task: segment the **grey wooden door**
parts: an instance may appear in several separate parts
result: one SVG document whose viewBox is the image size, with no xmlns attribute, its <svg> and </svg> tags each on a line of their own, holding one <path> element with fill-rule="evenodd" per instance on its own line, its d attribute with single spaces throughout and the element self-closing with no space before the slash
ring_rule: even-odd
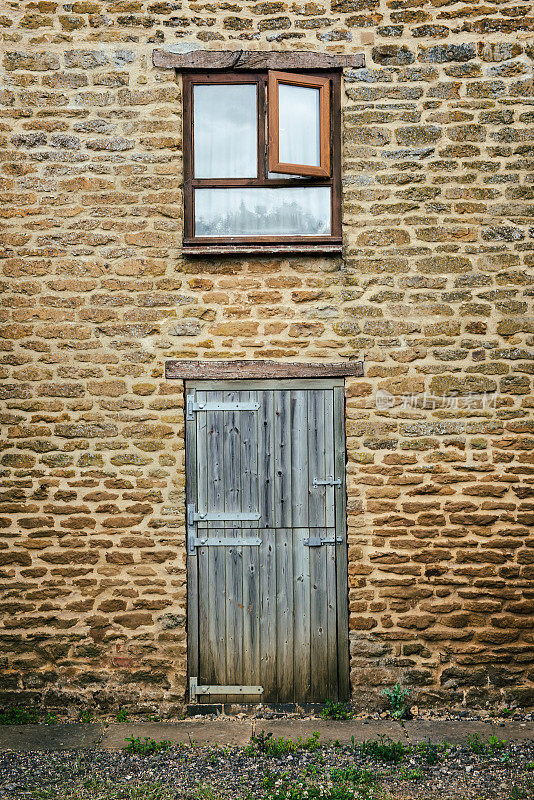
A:
<svg viewBox="0 0 534 800">
<path fill-rule="evenodd" d="M 309 702 L 349 698 L 345 505 L 344 394 L 340 381 L 232 382 L 221 384 L 202 382 L 187 385 L 186 406 L 188 537 L 188 638 L 189 674 L 198 685 L 212 688 L 192 699 L 210 702 L 234 701 Z M 223 693 L 215 687 L 257 687 L 254 694 Z"/>
</svg>

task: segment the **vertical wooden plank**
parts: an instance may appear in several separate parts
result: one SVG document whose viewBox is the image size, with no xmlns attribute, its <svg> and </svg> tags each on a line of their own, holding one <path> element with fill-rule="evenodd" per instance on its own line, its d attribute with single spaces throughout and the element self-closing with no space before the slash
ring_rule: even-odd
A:
<svg viewBox="0 0 534 800">
<path fill-rule="evenodd" d="M 221 548 L 212 548 L 224 550 L 226 554 L 226 668 L 227 684 L 232 685 L 243 685 L 243 546 L 226 546 Z M 225 537 L 233 537 L 240 536 L 242 528 L 226 529 L 224 533 Z M 243 702 L 240 695 L 228 695 L 226 699 L 230 702 Z"/>
<path fill-rule="evenodd" d="M 323 479 L 325 467 L 324 452 L 324 399 L 322 390 L 312 390 L 307 392 L 308 400 L 308 468 L 309 490 L 309 528 L 325 527 L 325 517 L 324 486 L 313 487 L 314 478 Z"/>
<path fill-rule="evenodd" d="M 188 678 L 199 674 L 199 586 L 198 561 L 196 553 L 186 555 L 187 569 L 187 671 Z M 196 446 L 197 438 L 195 421 L 185 421 L 185 438 L 186 496 L 186 504 L 197 503 L 197 482 L 196 477 L 197 451 Z M 194 395 L 194 391 L 190 390 L 185 393 Z M 186 539 L 188 533 L 186 528 Z"/>
<path fill-rule="evenodd" d="M 304 543 L 310 533 L 307 528 L 293 528 L 293 613 L 294 617 L 293 628 L 293 664 L 294 686 L 294 698 L 296 702 L 310 701 L 311 682 L 310 635 L 310 582 L 309 549 Z"/>
<path fill-rule="evenodd" d="M 274 515 L 274 466 L 273 443 L 273 391 L 258 391 L 255 396 L 260 404 L 257 417 L 259 492 L 260 527 L 258 532 L 262 539 L 259 556 L 260 582 L 260 662 L 261 684 L 264 688 L 263 700 L 275 702 L 278 698 L 277 689 L 277 584 L 276 561 L 276 533 L 273 525 Z"/>
<path fill-rule="evenodd" d="M 276 529 L 276 578 L 277 584 L 276 601 L 276 622 L 277 694 L 280 702 L 292 702 L 294 698 L 294 677 L 293 670 L 294 650 L 293 639 L 294 617 L 293 578 L 293 542 L 292 529 L 288 528 Z"/>
<path fill-rule="evenodd" d="M 328 479 L 331 475 L 335 480 L 338 476 L 335 472 L 335 459 L 333 409 L 333 390 L 323 390 L 324 410 L 324 479 Z M 335 492 L 338 491 L 334 486 L 324 486 L 325 508 L 325 526 L 330 528 L 335 526 Z"/>
<path fill-rule="evenodd" d="M 311 696 L 316 703 L 328 699 L 328 678 L 327 617 L 326 568 L 326 546 L 315 547 L 309 548 L 310 570 L 310 607 L 311 631 L 310 635 L 311 643 L 310 647 L 311 669 Z M 314 536 L 322 537 L 326 536 L 326 528 L 316 528 L 309 532 Z"/>
<path fill-rule="evenodd" d="M 226 547 L 220 549 L 225 553 L 226 571 L 226 684 L 243 684 L 243 550 L 242 546 Z M 241 510 L 241 449 L 240 434 L 241 412 L 237 411 L 218 412 L 223 421 L 223 453 L 224 511 L 229 512 Z M 241 535 L 240 527 L 242 523 L 227 521 L 221 523 L 221 534 L 226 538 L 232 538 Z M 223 402 L 239 402 L 239 391 L 223 391 L 222 396 Z M 241 697 L 228 695 L 225 699 L 229 702 L 239 702 Z"/>
<path fill-rule="evenodd" d="M 277 605 L 276 541 L 276 531 L 272 528 L 263 528 L 258 532 L 262 539 L 259 556 L 260 586 L 260 617 L 259 622 L 260 644 L 260 685 L 264 687 L 263 701 L 278 702 L 277 685 L 277 629 L 276 625 Z"/>
<path fill-rule="evenodd" d="M 208 629 L 205 643 L 200 645 L 206 649 L 206 659 L 209 663 L 211 676 L 210 681 L 213 685 L 224 685 L 228 683 L 226 665 L 227 661 L 226 585 L 226 561 L 223 547 L 199 548 L 206 551 L 207 570 L 205 575 L 208 606 L 206 610 L 208 618 Z M 207 463 L 205 468 L 206 494 L 207 499 L 205 509 L 209 513 L 224 510 L 224 453 L 223 448 L 224 430 L 221 412 L 212 411 L 196 414 L 200 418 L 204 418 L 206 426 L 206 443 Z M 223 392 L 208 391 L 202 399 L 211 402 L 222 400 Z M 206 522 L 207 534 L 220 535 L 220 522 Z M 226 700 L 224 696 L 216 699 L 220 702 Z M 212 701 L 212 697 L 207 697 L 206 702 Z"/>
<path fill-rule="evenodd" d="M 234 411 L 215 412 L 222 421 L 223 455 L 224 508 L 225 512 L 241 511 L 241 440 L 240 429 L 242 412 L 233 410 Z M 228 391 L 222 393 L 223 401 L 231 403 L 239 401 L 239 392 Z M 228 529 L 241 527 L 242 523 L 228 521 L 220 526 Z"/>
<path fill-rule="evenodd" d="M 273 391 L 259 391 L 256 396 L 261 405 L 258 411 L 258 467 L 261 478 L 259 486 L 259 497 L 260 527 L 271 528 L 275 527 L 274 522 L 274 463 L 273 440 Z"/>
<path fill-rule="evenodd" d="M 260 632 L 259 547 L 255 546 L 243 546 L 243 681 L 245 685 L 261 685 L 260 666 Z M 243 512 L 256 512 L 259 508 L 258 485 L 258 462 L 257 411 L 242 411 L 241 416 L 241 508 Z M 242 536 L 262 535 L 259 529 L 260 521 L 243 522 Z M 256 392 L 240 392 L 240 400 L 256 401 Z M 244 696 L 242 702 L 258 702 L 258 697 L 248 698 Z"/>
<path fill-rule="evenodd" d="M 280 702 L 291 702 L 294 698 L 294 675 L 293 671 L 294 651 L 293 632 L 294 628 L 293 567 L 293 532 L 291 526 L 291 450 L 290 391 L 276 390 L 274 394 L 274 453 L 275 489 L 274 496 L 277 558 L 276 556 L 277 584 L 277 677 Z"/>
<path fill-rule="evenodd" d="M 308 506 L 309 486 L 308 463 L 308 424 L 307 391 L 294 389 L 291 393 L 291 475 L 292 499 L 293 545 L 294 644 L 293 651 L 294 695 L 296 701 L 304 702 L 310 699 L 311 678 L 310 643 L 310 588 L 309 549 L 304 543 L 310 534 L 308 527 Z"/>
<path fill-rule="evenodd" d="M 319 702 L 326 699 L 328 685 L 327 678 L 327 607 L 326 584 L 326 547 L 320 546 L 309 548 L 310 570 L 310 648 L 311 670 L 311 694 L 314 701 Z M 322 537 L 327 534 L 324 528 L 325 518 L 324 487 L 313 488 L 313 481 L 315 477 L 322 479 L 324 475 L 325 464 L 324 453 L 324 399 L 322 390 L 310 390 L 308 394 L 308 458 L 310 487 L 309 506 L 309 515 L 310 537 Z"/>
<path fill-rule="evenodd" d="M 343 542 L 336 545 L 337 636 L 338 658 L 338 694 L 339 700 L 345 701 L 350 699 L 349 633 L 348 626 L 348 578 L 346 529 L 345 440 L 345 405 L 344 388 L 333 388 L 334 406 L 334 429 L 336 477 L 341 477 L 343 481 L 342 486 L 336 490 L 336 536 L 342 537 Z"/>
<path fill-rule="evenodd" d="M 243 685 L 261 685 L 260 674 L 259 617 L 260 610 L 259 601 L 259 548 L 255 546 L 243 546 L 243 599 L 242 603 L 243 623 Z M 252 536 L 258 533 L 257 529 L 242 529 L 243 536 Z M 255 697 L 248 699 L 244 696 L 241 702 L 257 702 L 259 698 Z"/>
<path fill-rule="evenodd" d="M 241 479 L 241 511 L 246 512 L 259 512 L 259 502 L 258 445 L 258 411 L 241 411 L 240 416 L 240 424 L 241 430 L 240 443 L 241 451 L 240 455 L 241 465 L 240 475 Z M 253 402 L 257 401 L 257 392 L 239 392 L 240 401 L 248 401 Z M 262 522 L 253 520 L 251 521 L 243 522 L 243 527 L 258 528 Z"/>
<path fill-rule="evenodd" d="M 207 445 L 206 443 L 207 459 L 204 468 L 199 464 L 198 475 L 204 474 L 203 479 L 206 483 L 205 494 L 207 499 L 205 507 L 199 507 L 199 511 L 215 512 L 224 510 L 224 476 L 223 453 L 223 440 L 224 434 L 223 421 L 221 412 L 210 411 L 208 412 L 200 412 L 196 416 L 200 418 L 205 418 Z M 209 391 L 205 393 L 204 399 L 214 402 L 222 400 L 222 392 Z M 208 522 L 198 526 L 210 529 L 219 527 L 220 523 Z"/>
<path fill-rule="evenodd" d="M 308 463 L 308 421 L 307 392 L 303 390 L 291 391 L 291 416 L 290 420 L 291 432 L 291 491 L 292 513 L 292 525 L 296 528 L 308 527 L 308 506 L 309 486 Z"/>
<path fill-rule="evenodd" d="M 338 657 L 337 634 L 337 610 L 336 567 L 335 544 L 329 544 L 324 547 L 326 572 L 325 577 L 326 603 L 327 631 L 327 698 L 334 700 L 338 700 Z M 330 527 L 328 531 L 333 531 Z"/>
<path fill-rule="evenodd" d="M 290 392 L 278 390 L 274 392 L 274 447 L 275 469 L 275 490 L 274 495 L 275 511 L 275 520 L 274 524 L 276 528 L 288 528 L 292 527 L 291 510 L 291 423 L 290 419 L 291 411 L 291 399 Z"/>
<path fill-rule="evenodd" d="M 228 625 L 226 617 L 226 569 L 225 548 L 219 547 L 200 548 L 208 551 L 209 572 L 205 575 L 209 585 L 209 607 L 207 611 L 209 618 L 209 632 L 208 639 L 210 658 L 212 662 L 213 684 L 219 684 L 224 685 L 228 683 L 226 666 L 227 660 L 227 637 L 226 633 Z M 217 531 L 213 531 L 214 536 L 219 533 Z"/>
</svg>

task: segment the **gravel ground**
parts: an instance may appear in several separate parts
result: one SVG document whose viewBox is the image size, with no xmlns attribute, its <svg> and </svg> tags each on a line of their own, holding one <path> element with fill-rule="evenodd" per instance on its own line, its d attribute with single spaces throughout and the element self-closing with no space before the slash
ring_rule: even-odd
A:
<svg viewBox="0 0 534 800">
<path fill-rule="evenodd" d="M 171 791 L 164 796 L 182 800 L 199 797 L 228 800 L 266 798 L 265 779 L 269 774 L 275 778 L 285 774 L 295 786 L 301 780 L 324 786 L 330 784 L 330 769 L 354 766 L 365 767 L 373 772 L 385 797 L 406 800 L 413 798 L 432 800 L 529 800 L 534 797 L 534 742 L 507 745 L 494 754 L 475 755 L 468 747 L 451 746 L 436 765 L 426 764 L 421 754 L 412 750 L 398 766 L 364 757 L 350 746 L 327 745 L 311 752 L 303 750 L 273 758 L 236 747 L 176 746 L 151 757 L 96 750 L 16 753 L 11 750 L 0 754 L 0 800 L 22 800 L 28 798 L 63 798 L 72 795 L 63 793 L 67 787 L 73 790 L 73 797 L 79 797 L 74 790 L 89 780 L 108 782 L 113 786 L 129 786 L 158 782 Z M 380 790 L 370 794 L 355 794 L 356 798 L 379 797 Z M 116 795 L 94 793 L 82 797 L 111 798 Z M 163 795 L 133 794 L 124 797 L 163 797 Z"/>
</svg>

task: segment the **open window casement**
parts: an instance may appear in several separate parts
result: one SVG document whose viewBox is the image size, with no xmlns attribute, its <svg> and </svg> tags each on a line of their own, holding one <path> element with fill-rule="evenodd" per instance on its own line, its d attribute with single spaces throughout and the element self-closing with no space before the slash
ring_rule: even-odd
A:
<svg viewBox="0 0 534 800">
<path fill-rule="evenodd" d="M 330 78 L 273 71 L 268 72 L 268 162 L 270 172 L 276 173 L 315 177 L 330 177 Z"/>
</svg>

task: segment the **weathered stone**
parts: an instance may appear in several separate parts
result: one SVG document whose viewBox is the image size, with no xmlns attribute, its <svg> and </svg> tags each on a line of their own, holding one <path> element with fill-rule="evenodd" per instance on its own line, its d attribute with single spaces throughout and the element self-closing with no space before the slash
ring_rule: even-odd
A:
<svg viewBox="0 0 534 800">
<path fill-rule="evenodd" d="M 374 62 L 388 66 L 399 66 L 413 63 L 415 60 L 415 55 L 404 45 L 381 45 L 373 48 L 372 57 Z"/>
<path fill-rule="evenodd" d="M 425 48 L 421 48 L 419 52 L 419 60 L 434 63 L 459 62 L 464 62 L 476 57 L 476 47 L 471 44 L 442 44 Z"/>
</svg>

